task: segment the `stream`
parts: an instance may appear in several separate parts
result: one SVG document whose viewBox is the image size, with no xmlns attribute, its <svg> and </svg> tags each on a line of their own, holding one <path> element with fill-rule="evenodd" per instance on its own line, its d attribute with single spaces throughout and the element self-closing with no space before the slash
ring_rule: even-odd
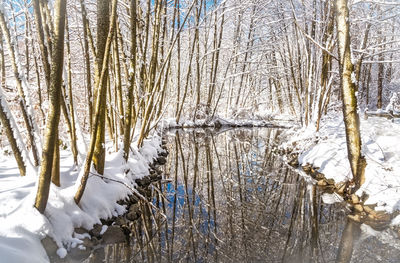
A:
<svg viewBox="0 0 400 263">
<path fill-rule="evenodd" d="M 169 131 L 167 136 L 169 155 L 163 169 L 163 180 L 152 185 L 152 205 L 141 203 L 142 217 L 133 223 L 135 231 L 129 243 L 114 244 L 94 250 L 86 262 L 339 262 L 354 262 L 400 262 L 400 245 L 391 230 L 386 230 L 377 237 L 365 234 L 359 224 L 347 219 L 348 209 L 343 203 L 337 202 L 324 203 L 321 199 L 333 199 L 335 196 L 324 193 L 322 189 L 308 182 L 292 168 L 285 164 L 281 157 L 272 152 L 273 145 L 279 144 L 278 136 L 281 130 L 274 128 L 239 128 L 226 130 L 198 129 Z"/>
</svg>

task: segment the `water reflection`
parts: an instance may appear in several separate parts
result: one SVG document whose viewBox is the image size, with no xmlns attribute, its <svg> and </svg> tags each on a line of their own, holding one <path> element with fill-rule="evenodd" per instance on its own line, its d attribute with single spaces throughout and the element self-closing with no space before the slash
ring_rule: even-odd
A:
<svg viewBox="0 0 400 263">
<path fill-rule="evenodd" d="M 176 131 L 168 136 L 170 153 L 167 163 L 164 167 L 164 177 L 170 179 L 170 183 L 154 185 L 152 205 L 141 203 L 142 216 L 140 220 L 134 223 L 134 233 L 130 243 L 111 246 L 101 252 L 100 258 L 106 262 L 309 262 L 349 262 L 356 244 L 357 252 L 353 257 L 353 262 L 372 262 L 376 259 L 386 257 L 400 259 L 399 252 L 394 253 L 385 247 L 366 261 L 362 242 L 356 243 L 360 232 L 360 226 L 346 220 L 346 208 L 341 204 L 324 204 L 321 199 L 321 189 L 306 183 L 302 177 L 283 164 L 280 157 L 271 152 L 272 145 L 278 143 L 279 129 L 236 129 L 218 133 L 208 130 Z M 90 262 L 101 262 L 97 259 Z"/>
<path fill-rule="evenodd" d="M 337 205 L 332 208 L 321 203 L 317 189 L 308 185 L 298 174 L 294 173 L 286 166 L 271 151 L 273 143 L 277 143 L 278 130 L 268 129 L 242 129 L 216 134 L 206 130 L 187 132 L 175 132 L 174 136 L 170 136 L 169 144 L 172 151 L 165 169 L 166 176 L 173 180 L 171 184 L 160 186 L 162 195 L 157 194 L 153 201 L 168 218 L 161 224 L 156 224 L 159 231 L 153 231 L 157 238 L 148 242 L 158 247 L 157 261 L 234 262 L 253 262 L 268 261 L 305 262 L 335 254 L 335 249 L 330 244 L 337 243 L 340 239 L 334 235 L 327 235 L 323 240 L 319 240 L 319 231 L 336 233 L 344 218 L 342 208 Z M 143 260 L 153 261 L 152 250 L 145 250 L 145 258 L 136 250 L 133 258 L 138 261 Z"/>
</svg>

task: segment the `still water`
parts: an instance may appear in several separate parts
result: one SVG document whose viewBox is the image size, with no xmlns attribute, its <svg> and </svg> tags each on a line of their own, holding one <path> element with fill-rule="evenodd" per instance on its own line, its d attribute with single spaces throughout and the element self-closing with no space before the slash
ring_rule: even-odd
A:
<svg viewBox="0 0 400 263">
<path fill-rule="evenodd" d="M 295 171 L 284 163 L 281 157 L 272 152 L 273 146 L 279 144 L 279 129 L 265 128 L 252 128 L 252 129 L 210 130 L 181 130 L 171 131 L 167 134 L 169 154 L 166 166 L 162 167 L 164 180 L 152 186 L 152 204 L 141 203 L 142 211 L 141 219 L 134 223 L 134 234 L 129 244 L 117 244 L 98 249 L 87 262 L 296 262 L 348 262 L 352 256 L 351 262 L 400 262 L 400 246 L 393 230 L 386 230 L 381 238 L 368 235 L 360 229 L 360 225 L 347 220 L 348 208 L 342 203 L 325 204 L 322 200 L 327 194 L 321 189 L 309 183 Z"/>
</svg>

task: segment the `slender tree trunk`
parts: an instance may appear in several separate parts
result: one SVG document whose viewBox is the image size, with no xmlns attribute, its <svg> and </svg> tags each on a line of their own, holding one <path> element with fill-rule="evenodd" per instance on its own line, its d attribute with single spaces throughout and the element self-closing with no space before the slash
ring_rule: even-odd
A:
<svg viewBox="0 0 400 263">
<path fill-rule="evenodd" d="M 49 55 L 47 47 L 45 41 L 45 37 L 43 27 L 43 23 L 42 19 L 41 10 L 40 0 L 33 0 L 34 11 L 36 28 L 39 44 L 40 51 L 41 55 L 43 68 L 44 70 L 47 89 L 49 89 L 50 85 L 50 72 Z"/>
<path fill-rule="evenodd" d="M 25 40 L 24 38 L 25 46 L 25 54 L 26 72 L 26 77 L 28 82 L 29 82 L 30 68 L 30 58 L 29 39 L 29 32 L 31 31 L 30 24 L 30 19 L 29 15 L 28 10 L 27 0 L 24 0 L 24 5 L 25 9 L 24 13 L 25 19 Z"/>
<path fill-rule="evenodd" d="M 192 75 L 192 62 L 195 51 L 195 49 L 197 45 L 199 34 L 198 30 L 199 24 L 199 16 L 196 12 L 195 33 L 193 39 L 191 50 L 189 56 L 188 69 L 187 69 L 185 85 L 184 92 L 181 104 L 176 118 L 176 121 L 178 124 L 183 110 L 185 101 L 187 94 L 188 89 L 191 75 Z"/>
<path fill-rule="evenodd" d="M 136 15 L 137 5 L 137 0 L 131 0 L 130 5 L 131 19 L 130 17 L 131 31 L 131 48 L 130 57 L 131 55 L 130 64 L 130 71 L 128 87 L 128 94 L 124 122 L 125 120 L 124 127 L 124 140 L 123 138 L 124 156 L 125 160 L 127 161 L 129 157 L 130 141 L 131 130 L 132 122 L 133 95 L 136 77 L 136 35 L 137 31 L 136 29 L 137 19 Z"/>
<path fill-rule="evenodd" d="M 384 56 L 383 51 L 385 47 L 385 45 L 383 45 L 383 47 L 379 55 L 378 56 L 379 64 L 378 62 L 378 67 L 377 86 L 377 109 L 382 109 L 383 103 L 382 98 L 383 100 L 383 82 L 385 77 L 384 70 L 384 65 L 383 60 L 384 62 Z M 387 39 L 383 38 L 383 42 L 387 41 L 385 40 Z"/>
<path fill-rule="evenodd" d="M 70 40 L 69 31 L 68 18 L 66 18 L 66 38 L 67 60 L 67 90 L 64 92 L 66 104 L 68 105 L 68 115 L 71 126 L 70 125 L 71 148 L 72 153 L 74 162 L 77 166 L 78 163 L 78 158 L 77 139 L 75 123 L 74 105 L 73 101 L 72 82 L 72 76 L 71 55 Z M 62 99 L 64 100 L 64 96 Z"/>
<path fill-rule="evenodd" d="M 43 122 L 41 123 L 45 124 L 45 114 L 43 110 L 43 101 L 41 83 L 40 76 L 39 67 L 35 52 L 35 48 L 33 43 L 33 39 L 31 37 L 31 44 L 33 49 L 34 65 L 35 65 L 36 79 L 38 90 L 39 109 L 40 109 L 41 115 Z"/>
<path fill-rule="evenodd" d="M 20 172 L 21 177 L 26 175 L 26 165 L 23 158 L 23 151 L 18 145 L 17 139 L 16 139 L 14 135 L 17 131 L 14 131 L 15 125 L 13 128 L 12 122 L 14 122 L 13 118 L 10 114 L 10 112 L 7 105 L 7 102 L 3 94 L 2 90 L 0 90 L 0 122 L 5 132 L 15 158 Z"/>
<path fill-rule="evenodd" d="M 347 5 L 347 0 L 336 0 L 336 17 L 338 32 L 338 40 L 340 72 L 342 93 L 343 109 L 343 116 L 345 124 L 348 157 L 355 184 L 357 190 L 365 181 L 364 172 L 366 165 L 366 161 L 361 152 L 361 141 L 359 117 L 357 110 L 357 99 L 355 95 L 356 86 L 352 79 L 352 74 L 354 74 L 354 68 L 351 59 L 350 44 L 349 21 L 349 11 Z"/>
<path fill-rule="evenodd" d="M 91 139 L 89 149 L 86 158 L 82 177 L 80 185 L 74 197 L 75 204 L 79 204 L 84 192 L 87 182 L 91 166 L 92 158 L 94 154 L 95 146 L 97 138 L 97 131 L 99 127 L 99 123 L 102 104 L 101 106 L 100 96 L 106 91 L 106 86 L 101 84 L 107 80 L 108 72 L 107 74 L 108 63 L 112 40 L 115 29 L 115 23 L 111 23 L 107 36 L 105 45 L 104 54 L 104 58 L 102 62 L 102 67 L 100 75 L 95 88 L 98 90 L 97 94 L 96 103 L 95 114 L 93 122 L 93 128 L 91 131 Z M 112 0 L 112 8 L 111 21 L 115 21 L 114 17 L 116 16 L 117 0 Z"/>
<path fill-rule="evenodd" d="M 114 35 L 113 48 L 113 59 L 115 71 L 115 81 L 116 97 L 118 108 L 118 116 L 117 121 L 119 125 L 119 130 L 121 135 L 123 135 L 124 129 L 124 114 L 123 99 L 122 88 L 121 73 L 121 69 L 119 55 L 118 39 L 117 34 Z"/>
<path fill-rule="evenodd" d="M 243 84 L 245 79 L 245 75 L 247 79 L 248 74 L 244 72 L 246 72 L 246 67 L 248 63 L 248 58 L 251 53 L 250 48 L 252 48 L 253 44 L 254 41 L 252 40 L 254 24 L 254 18 L 256 9 L 256 5 L 253 5 L 251 15 L 249 29 L 247 37 L 245 53 L 245 55 L 241 71 L 241 74 L 240 81 L 238 94 L 235 105 L 236 110 L 239 105 L 239 100 L 241 97 L 241 93 L 242 95 L 241 89 L 243 88 Z"/>
<path fill-rule="evenodd" d="M 180 33 L 178 33 L 177 38 L 177 63 L 176 61 L 177 66 L 176 81 L 177 97 L 177 101 L 175 114 L 176 118 L 178 115 L 180 98 L 181 90 L 181 40 Z M 179 6 L 180 4 L 180 0 L 175 0 L 175 8 L 177 15 L 177 27 L 180 27 L 180 10 Z M 178 120 L 178 118 L 175 119 Z"/>
<path fill-rule="evenodd" d="M 89 117 L 88 115 L 89 125 L 89 130 L 93 129 L 92 128 L 93 110 L 93 98 L 92 94 L 91 75 L 90 59 L 89 50 L 88 33 L 90 33 L 90 29 L 88 24 L 86 10 L 84 2 L 84 0 L 80 0 L 81 6 L 82 17 L 83 27 L 84 55 L 85 59 L 85 69 L 86 77 L 85 75 L 87 94 L 88 111 Z M 92 49 L 94 53 L 94 46 L 92 42 L 93 47 L 92 48 Z M 91 35 L 91 33 L 89 38 L 90 40 Z"/>
<path fill-rule="evenodd" d="M 28 134 L 29 143 L 31 144 L 34 164 L 35 166 L 39 165 L 38 149 L 35 140 L 34 135 L 35 131 L 33 121 L 33 116 L 30 115 L 28 107 L 32 107 L 27 102 L 26 94 L 25 93 L 20 73 L 18 69 L 17 61 L 16 56 L 16 50 L 14 49 L 13 42 L 11 39 L 10 33 L 3 13 L 4 10 L 0 10 L 0 26 L 8 48 L 11 59 L 11 63 L 14 76 L 16 84 L 20 99 L 19 100 L 19 104 Z"/>
<path fill-rule="evenodd" d="M 216 87 L 218 67 L 219 61 L 220 49 L 222 41 L 224 23 L 225 21 L 225 6 L 226 2 L 222 2 L 222 15 L 221 22 L 219 28 L 219 35 L 218 32 L 218 26 L 217 19 L 218 13 L 219 12 L 215 11 L 214 30 L 214 40 L 213 45 L 214 49 L 212 58 L 212 65 L 210 73 L 210 81 L 211 81 L 208 94 L 207 105 L 207 115 L 211 114 L 211 108 L 214 95 Z M 217 6 L 217 2 L 214 0 L 214 5 Z"/>
<path fill-rule="evenodd" d="M 199 41 L 200 35 L 199 28 L 196 27 L 197 34 L 197 38 L 198 40 L 196 46 L 196 101 L 195 108 L 193 116 L 193 120 L 194 122 L 197 118 L 197 113 L 201 100 L 201 77 L 200 56 L 200 39 Z M 200 0 L 200 2 L 197 0 L 196 13 L 196 24 L 200 24 L 200 18 L 202 10 L 203 0 Z"/>
<path fill-rule="evenodd" d="M 94 152 L 93 157 L 93 163 L 96 170 L 99 174 L 104 174 L 105 156 L 105 135 L 106 113 L 106 105 L 108 72 L 108 66 L 107 64 L 105 73 L 106 75 L 101 83 L 96 84 L 95 97 L 100 99 L 99 120 L 98 127 L 96 135 L 96 143 Z M 96 73 L 96 81 L 99 82 L 100 80 L 100 75 L 102 70 L 103 60 L 105 60 L 105 55 L 109 56 L 109 54 L 106 54 L 105 49 L 107 38 L 107 34 L 110 26 L 109 7 L 109 0 L 97 0 L 97 36 Z M 97 94 L 102 91 L 100 94 L 100 98 Z"/>
<path fill-rule="evenodd" d="M 369 103 L 369 95 L 370 91 L 369 90 L 371 78 L 371 74 L 372 64 L 369 64 L 366 75 L 367 75 L 366 86 L 366 96 L 365 94 L 366 100 L 366 106 L 368 109 Z"/>
<path fill-rule="evenodd" d="M 57 135 L 60 116 L 60 101 L 62 80 L 62 76 L 64 53 L 64 32 L 65 24 L 66 0 L 56 0 L 54 4 L 55 9 L 54 13 L 55 29 L 53 43 L 54 43 L 51 64 L 49 95 L 50 99 L 49 112 L 46 124 L 46 132 L 45 141 L 42 154 L 42 160 L 39 177 L 39 182 L 38 189 L 35 201 L 35 206 L 39 211 L 40 213 L 44 213 L 47 203 L 49 193 L 52 171 L 53 167 L 52 167 L 55 150 L 55 147 L 58 147 Z"/>
<path fill-rule="evenodd" d="M 323 101 L 327 96 L 327 92 L 329 76 L 329 70 L 331 66 L 332 56 L 326 52 L 323 52 L 322 56 L 322 65 L 320 81 L 322 87 L 320 97 L 318 102 L 316 126 L 316 131 L 319 131 L 320 125 L 320 121 L 322 116 L 323 110 Z M 332 41 L 331 41 L 333 33 L 334 27 L 334 10 L 333 5 L 329 0 L 325 4 L 325 10 L 330 10 L 325 12 L 328 13 L 328 24 L 326 28 L 326 31 L 323 37 L 323 44 L 330 52 L 333 47 Z"/>
</svg>

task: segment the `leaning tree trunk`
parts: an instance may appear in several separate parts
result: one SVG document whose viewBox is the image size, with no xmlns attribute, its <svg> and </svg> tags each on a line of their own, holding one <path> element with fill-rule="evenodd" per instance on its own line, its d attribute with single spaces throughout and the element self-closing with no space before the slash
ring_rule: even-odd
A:
<svg viewBox="0 0 400 263">
<path fill-rule="evenodd" d="M 0 122 L 6 134 L 7 138 L 12 150 L 16 160 L 21 176 L 26 176 L 26 165 L 22 155 L 24 150 L 20 148 L 16 138 L 14 134 L 19 132 L 14 130 L 17 129 L 15 122 L 8 108 L 7 100 L 4 95 L 2 90 L 5 85 L 5 69 L 4 54 L 2 42 L 2 37 L 0 33 L 0 63 L 1 77 L 0 100 Z"/>
<path fill-rule="evenodd" d="M 105 47 L 104 52 L 104 57 L 101 70 L 98 81 L 96 83 L 96 87 L 95 87 L 98 91 L 96 99 L 96 103 L 95 114 L 93 122 L 93 127 L 91 131 L 91 139 L 89 149 L 85 161 L 83 174 L 81 178 L 81 182 L 76 193 L 75 192 L 74 200 L 76 204 L 79 204 L 84 192 L 88 179 L 91 166 L 92 158 L 94 154 L 95 147 L 96 141 L 96 135 L 98 131 L 101 111 L 101 107 L 102 107 L 100 99 L 101 94 L 106 91 L 106 86 L 101 84 L 107 80 L 108 73 L 107 73 L 110 50 L 114 32 L 115 30 L 115 24 L 116 23 L 112 22 L 109 29 L 106 39 Z M 117 2 L 117 0 L 112 0 L 112 8 L 111 21 L 115 21 Z"/>
<path fill-rule="evenodd" d="M 354 181 L 356 186 L 354 190 L 359 188 L 365 181 L 364 174 L 366 163 L 365 157 L 361 155 L 361 142 L 359 116 L 357 112 L 357 100 L 355 94 L 356 86 L 352 79 L 352 75 L 354 74 L 354 67 L 351 61 L 350 43 L 349 24 L 349 11 L 347 5 L 347 0 L 337 0 L 336 3 L 338 40 L 339 54 L 339 62 L 342 92 L 343 110 L 343 114 L 345 125 L 348 156 Z"/>
<path fill-rule="evenodd" d="M 26 175 L 26 167 L 22 154 L 23 150 L 19 148 L 17 140 L 14 136 L 14 127 L 11 125 L 14 120 L 10 119 L 13 118 L 9 115 L 9 111 L 7 105 L 6 100 L 3 95 L 1 89 L 0 92 L 0 122 L 4 129 L 9 143 L 13 152 L 15 158 L 20 172 L 21 177 Z"/>
<path fill-rule="evenodd" d="M 50 101 L 49 106 L 49 111 L 46 124 L 46 133 L 42 156 L 42 161 L 40 171 L 39 184 L 35 202 L 35 206 L 39 211 L 40 213 L 44 213 L 46 207 L 49 194 L 53 165 L 53 161 L 56 144 L 58 148 L 57 136 L 58 130 L 58 125 L 60 118 L 60 102 L 62 79 L 62 75 L 64 55 L 64 30 L 65 22 L 66 0 L 56 0 L 54 6 L 55 10 L 54 13 L 55 29 L 54 34 L 51 63 L 50 78 L 49 97 Z"/>
<path fill-rule="evenodd" d="M 0 11 L 0 25 L 9 53 L 11 60 L 11 64 L 16 84 L 20 99 L 19 100 L 19 104 L 24 121 L 27 129 L 28 137 L 30 143 L 32 148 L 32 152 L 34 160 L 34 164 L 36 167 L 39 163 L 38 150 L 36 142 L 34 137 L 35 131 L 33 123 L 33 117 L 29 113 L 29 108 L 27 108 L 32 106 L 27 102 L 28 96 L 25 92 L 20 73 L 18 67 L 16 54 L 17 50 L 15 48 L 13 40 L 11 39 L 11 35 L 7 25 L 6 16 L 2 13 L 6 11 L 2 10 L 4 11 Z"/>
<path fill-rule="evenodd" d="M 40 0 L 34 0 L 33 2 L 35 19 L 37 35 L 38 37 L 39 46 L 42 60 L 42 63 L 45 75 L 46 85 L 48 89 L 50 85 L 50 65 L 48 62 L 48 51 L 47 47 L 45 43 L 45 37 L 43 27 L 43 23 L 41 15 L 41 11 Z"/>
</svg>

